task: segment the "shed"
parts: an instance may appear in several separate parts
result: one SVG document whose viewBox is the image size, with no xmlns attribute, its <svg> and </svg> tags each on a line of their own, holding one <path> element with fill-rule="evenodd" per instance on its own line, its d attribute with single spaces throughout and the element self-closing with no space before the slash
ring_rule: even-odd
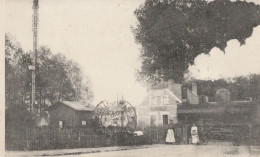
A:
<svg viewBox="0 0 260 157">
<path fill-rule="evenodd" d="M 85 104 L 80 102 L 70 101 L 59 101 L 55 103 L 48 107 L 49 117 L 49 122 L 50 126 L 58 127 L 62 128 L 75 127 L 90 127 L 92 123 L 94 118 L 95 110 L 94 106 Z"/>
</svg>

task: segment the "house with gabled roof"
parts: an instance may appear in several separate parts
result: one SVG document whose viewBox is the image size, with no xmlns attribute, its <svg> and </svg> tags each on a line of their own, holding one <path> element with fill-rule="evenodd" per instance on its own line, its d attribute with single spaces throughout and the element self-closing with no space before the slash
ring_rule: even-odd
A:
<svg viewBox="0 0 260 157">
<path fill-rule="evenodd" d="M 197 87 L 195 83 L 192 84 L 192 89 L 185 88 L 182 84 L 175 83 L 173 80 L 163 81 L 162 81 L 158 84 L 149 88 L 148 89 L 148 94 L 145 98 L 143 102 L 137 107 L 137 122 L 139 126 L 154 126 L 167 125 L 171 119 L 174 123 L 178 123 L 177 114 L 177 108 L 178 104 L 182 104 L 183 102 L 191 104 L 199 104 L 199 98 L 197 94 Z"/>
<path fill-rule="evenodd" d="M 84 103 L 80 102 L 70 101 L 59 101 L 49 106 L 47 110 L 49 114 L 49 125 L 52 126 L 61 128 L 76 127 L 90 127 L 92 122 L 93 122 L 95 111 L 95 107 L 89 104 Z"/>
</svg>

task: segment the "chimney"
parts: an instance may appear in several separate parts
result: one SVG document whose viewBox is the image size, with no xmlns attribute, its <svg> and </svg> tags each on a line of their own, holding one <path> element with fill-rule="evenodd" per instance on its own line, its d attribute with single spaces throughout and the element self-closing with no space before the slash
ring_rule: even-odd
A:
<svg viewBox="0 0 260 157">
<path fill-rule="evenodd" d="M 197 84 L 196 83 L 192 83 L 192 94 L 193 92 L 196 96 L 197 94 Z"/>
<path fill-rule="evenodd" d="M 173 79 L 169 79 L 168 82 L 168 89 L 172 90 L 174 85 L 174 80 Z"/>
</svg>

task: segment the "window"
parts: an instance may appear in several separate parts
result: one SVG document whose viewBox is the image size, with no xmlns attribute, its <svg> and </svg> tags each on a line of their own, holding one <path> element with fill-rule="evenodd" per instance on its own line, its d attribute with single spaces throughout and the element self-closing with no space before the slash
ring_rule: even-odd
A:
<svg viewBox="0 0 260 157">
<path fill-rule="evenodd" d="M 63 128 L 64 126 L 64 121 L 59 121 L 59 128 Z"/>
<path fill-rule="evenodd" d="M 82 121 L 82 125 L 85 126 L 86 126 L 86 121 Z"/>
<path fill-rule="evenodd" d="M 150 97 L 150 103 L 151 105 L 155 105 L 154 101 L 154 97 Z"/>
<path fill-rule="evenodd" d="M 151 115 L 150 118 L 150 126 L 156 126 L 156 115 Z"/>
<path fill-rule="evenodd" d="M 161 105 L 161 97 L 159 96 L 157 96 L 157 105 Z"/>
<path fill-rule="evenodd" d="M 163 115 L 163 125 L 167 125 L 168 123 L 168 115 Z"/>
</svg>

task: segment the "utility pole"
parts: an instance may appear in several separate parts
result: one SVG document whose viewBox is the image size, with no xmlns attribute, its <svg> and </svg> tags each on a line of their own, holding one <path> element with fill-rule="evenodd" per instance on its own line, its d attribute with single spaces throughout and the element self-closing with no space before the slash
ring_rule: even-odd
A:
<svg viewBox="0 0 260 157">
<path fill-rule="evenodd" d="M 31 104 L 30 111 L 32 114 L 35 103 L 35 96 L 36 90 L 35 92 L 36 82 L 35 78 L 36 76 L 36 72 L 37 56 L 37 38 L 38 16 L 38 9 L 39 7 L 38 0 L 33 0 L 33 16 L 32 23 L 33 39 L 33 57 L 32 64 L 29 68 L 31 71 L 32 69 L 32 82 L 31 87 L 32 85 L 31 98 Z"/>
</svg>

